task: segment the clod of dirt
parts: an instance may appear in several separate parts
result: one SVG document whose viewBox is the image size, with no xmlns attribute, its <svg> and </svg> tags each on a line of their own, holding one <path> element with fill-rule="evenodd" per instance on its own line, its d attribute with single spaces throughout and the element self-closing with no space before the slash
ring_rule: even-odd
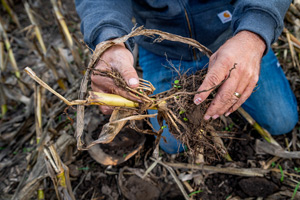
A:
<svg viewBox="0 0 300 200">
<path fill-rule="evenodd" d="M 254 177 L 255 178 L 251 178 L 243 179 L 238 183 L 244 193 L 252 197 L 266 197 L 278 190 L 280 188 L 274 183 L 264 178 Z"/>
<path fill-rule="evenodd" d="M 106 165 L 116 165 L 126 161 L 142 148 L 143 145 L 145 141 L 145 135 L 139 133 L 129 128 L 124 128 L 114 139 L 111 143 L 105 144 L 100 144 L 96 145 L 89 149 L 89 154 L 99 163 Z M 88 140 L 91 141 L 91 139 Z"/>
<path fill-rule="evenodd" d="M 79 168 L 75 165 L 73 164 L 71 164 L 67 167 L 69 168 L 69 173 L 71 177 L 79 177 L 81 175 L 81 171 L 77 169 Z"/>
<path fill-rule="evenodd" d="M 127 198 L 131 200 L 155 200 L 159 199 L 160 193 L 159 189 L 155 186 L 148 182 L 136 176 L 131 176 L 126 182 L 123 187 L 127 189 L 125 190 L 123 190 L 123 195 Z"/>
</svg>

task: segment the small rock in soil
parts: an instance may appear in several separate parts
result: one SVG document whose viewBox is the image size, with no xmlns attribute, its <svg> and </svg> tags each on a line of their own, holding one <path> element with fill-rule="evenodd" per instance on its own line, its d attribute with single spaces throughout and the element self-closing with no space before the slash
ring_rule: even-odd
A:
<svg viewBox="0 0 300 200">
<path fill-rule="evenodd" d="M 264 178 L 254 177 L 255 178 L 251 178 L 243 179 L 238 183 L 241 188 L 243 192 L 251 197 L 266 197 L 273 193 L 279 189 L 277 185 L 271 181 L 268 180 Z"/>
<path fill-rule="evenodd" d="M 150 183 L 136 176 L 131 176 L 127 181 L 125 186 L 127 189 L 128 193 L 127 194 L 123 194 L 129 199 L 134 200 L 156 200 L 159 198 L 160 194 L 160 192 L 158 188 Z"/>
</svg>

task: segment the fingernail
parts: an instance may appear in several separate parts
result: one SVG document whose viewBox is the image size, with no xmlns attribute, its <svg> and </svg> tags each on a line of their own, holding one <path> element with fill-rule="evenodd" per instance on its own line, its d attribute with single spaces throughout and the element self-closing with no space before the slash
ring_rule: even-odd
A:
<svg viewBox="0 0 300 200">
<path fill-rule="evenodd" d="M 232 113 L 230 112 L 228 112 L 224 115 L 227 117 Z"/>
<path fill-rule="evenodd" d="M 195 98 L 194 102 L 197 106 L 198 105 L 202 102 L 202 99 L 200 97 L 196 99 Z"/>
<path fill-rule="evenodd" d="M 138 79 L 134 78 L 130 78 L 132 79 L 129 79 L 129 86 L 131 86 L 139 84 L 139 83 Z"/>
<path fill-rule="evenodd" d="M 217 115 L 215 115 L 211 118 L 216 119 L 220 116 L 216 114 Z"/>
<path fill-rule="evenodd" d="M 209 120 L 211 117 L 212 116 L 206 115 L 204 116 L 204 120 Z"/>
</svg>

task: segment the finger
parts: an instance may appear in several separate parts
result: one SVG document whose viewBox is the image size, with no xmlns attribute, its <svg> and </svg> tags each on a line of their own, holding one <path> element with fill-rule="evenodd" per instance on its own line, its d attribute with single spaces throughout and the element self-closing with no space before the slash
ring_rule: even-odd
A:
<svg viewBox="0 0 300 200">
<path fill-rule="evenodd" d="M 242 95 L 236 103 L 230 108 L 229 109 L 225 114 L 226 117 L 230 115 L 230 114 L 238 109 L 251 95 L 253 91 L 256 86 L 256 82 L 255 81 L 251 83 L 247 86 L 247 87 L 243 93 L 239 93 L 241 94 L 243 94 Z"/>
<path fill-rule="evenodd" d="M 206 99 L 213 90 L 212 88 L 220 84 L 226 77 L 228 73 L 227 67 L 224 67 L 228 64 L 224 65 L 222 64 L 226 62 L 220 62 L 215 65 L 215 59 L 213 59 L 209 64 L 209 69 L 207 74 L 203 82 L 197 91 L 205 91 L 207 92 L 202 92 L 198 94 L 196 94 L 194 98 L 194 102 L 197 106 L 198 105 Z"/>
<path fill-rule="evenodd" d="M 121 75 L 129 86 L 132 88 L 137 88 L 139 85 L 139 79 L 136 71 L 133 66 L 129 65 L 121 67 L 121 69 L 119 69 L 119 71 Z"/>
<path fill-rule="evenodd" d="M 119 55 L 114 55 L 119 59 L 113 59 L 113 62 L 110 62 L 111 67 L 115 69 L 119 72 L 126 82 L 131 88 L 135 88 L 138 87 L 139 83 L 139 81 L 137 73 L 133 66 L 133 58 L 132 54 L 128 49 L 124 48 L 121 52 L 117 51 L 113 53 L 117 53 Z"/>
<path fill-rule="evenodd" d="M 91 86 L 93 90 L 94 91 L 98 92 L 105 91 L 105 93 L 111 93 L 113 88 L 115 87 L 115 85 L 112 79 L 110 78 L 98 75 L 94 75 L 94 73 L 91 78 L 92 82 L 91 81 Z"/>
<path fill-rule="evenodd" d="M 126 50 L 121 52 L 117 55 L 114 55 L 119 59 L 113 59 L 111 62 L 111 58 L 106 59 L 110 61 L 106 62 L 105 62 L 101 60 L 97 63 L 96 69 L 103 70 L 111 70 L 111 68 L 112 68 L 118 71 L 129 87 L 134 88 L 135 88 L 139 86 L 139 81 L 137 73 L 133 66 L 133 57 L 131 53 L 131 52 L 126 49 L 124 49 Z M 118 52 L 114 52 L 112 56 L 116 53 Z M 97 84 L 102 84 L 98 82 Z M 104 60 L 107 58 L 103 58 Z"/>
<path fill-rule="evenodd" d="M 235 91 L 242 94 L 247 86 L 247 84 L 242 81 L 237 77 L 232 74 L 232 76 L 226 81 L 223 84 L 219 89 L 211 104 L 206 113 L 204 117 L 205 121 L 211 118 L 215 119 L 222 115 L 240 99 L 234 95 Z"/>
</svg>

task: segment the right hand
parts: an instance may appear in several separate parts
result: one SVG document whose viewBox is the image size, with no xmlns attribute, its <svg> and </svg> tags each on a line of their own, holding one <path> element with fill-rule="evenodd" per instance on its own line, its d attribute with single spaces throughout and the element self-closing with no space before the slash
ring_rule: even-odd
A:
<svg viewBox="0 0 300 200">
<path fill-rule="evenodd" d="M 118 71 L 127 83 L 129 87 L 134 88 L 138 87 L 139 83 L 139 79 L 135 69 L 134 70 L 133 63 L 134 59 L 132 53 L 127 49 L 123 43 L 122 44 L 118 44 L 111 47 L 104 52 L 94 68 L 102 71 L 111 71 L 111 67 L 112 68 Z M 135 100 L 129 93 L 122 89 L 117 87 L 112 79 L 105 77 L 97 75 L 92 75 L 91 80 L 92 84 L 91 85 L 92 89 L 97 92 L 106 93 L 116 94 L 124 97 L 131 100 Z M 111 114 L 113 110 L 110 106 L 99 106 L 103 114 Z M 98 46 L 97 44 L 96 50 Z"/>
</svg>

